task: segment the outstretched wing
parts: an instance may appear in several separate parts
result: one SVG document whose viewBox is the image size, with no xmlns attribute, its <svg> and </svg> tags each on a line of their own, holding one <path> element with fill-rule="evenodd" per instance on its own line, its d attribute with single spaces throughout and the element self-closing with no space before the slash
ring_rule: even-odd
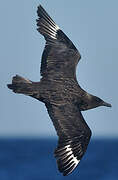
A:
<svg viewBox="0 0 118 180">
<path fill-rule="evenodd" d="M 50 117 L 52 120 L 56 130 L 59 137 L 58 145 L 56 150 L 55 151 L 55 156 L 57 159 L 58 168 L 61 173 L 63 173 L 64 176 L 69 174 L 73 171 L 80 161 L 86 150 L 91 136 L 91 131 L 90 129 L 83 118 L 83 117 L 77 106 L 73 104 L 67 104 L 69 103 L 62 105 L 46 104 L 47 109 Z"/>
<path fill-rule="evenodd" d="M 56 24 L 47 13 L 43 8 L 41 5 L 38 8 L 37 12 L 39 17 L 37 20 L 38 31 L 43 35 L 46 41 L 45 49 L 44 50 L 42 55 L 41 70 L 41 74 L 43 77 L 47 77 L 47 76 L 52 78 L 59 77 L 71 77 L 75 78 L 76 70 L 76 66 L 81 56 L 80 55 L 80 54 L 76 48 L 70 40 Z"/>
</svg>

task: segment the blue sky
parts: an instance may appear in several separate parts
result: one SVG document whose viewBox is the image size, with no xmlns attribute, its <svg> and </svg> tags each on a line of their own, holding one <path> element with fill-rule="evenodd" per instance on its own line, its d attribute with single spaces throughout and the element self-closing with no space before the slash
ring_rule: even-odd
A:
<svg viewBox="0 0 118 180">
<path fill-rule="evenodd" d="M 0 137 L 7 136 L 37 136 L 41 137 L 43 136 L 52 137 L 56 135 L 54 128 L 45 108 L 44 104 L 32 98 L 22 95 L 12 93 L 6 86 L 6 84 L 10 83 L 13 75 L 18 74 L 33 81 L 39 81 L 40 77 L 39 69 L 40 67 L 41 57 L 45 42 L 43 37 L 38 33 L 36 29 L 37 7 L 40 3 L 47 11 L 54 20 L 73 42 L 79 50 L 82 56 L 82 58 L 78 65 L 77 72 L 77 78 L 80 84 L 86 91 L 99 97 L 112 104 L 112 108 L 100 107 L 89 111 L 83 112 L 84 117 L 93 133 L 93 137 L 106 136 L 118 136 L 118 122 L 117 113 L 118 85 L 117 81 L 118 75 L 118 0 L 93 0 L 87 1 L 83 0 L 73 1 L 62 0 L 58 1 L 52 0 L 51 1 L 45 0 L 38 1 L 38 0 L 20 0 L 2 0 L 0 4 L 0 72 Z"/>
</svg>

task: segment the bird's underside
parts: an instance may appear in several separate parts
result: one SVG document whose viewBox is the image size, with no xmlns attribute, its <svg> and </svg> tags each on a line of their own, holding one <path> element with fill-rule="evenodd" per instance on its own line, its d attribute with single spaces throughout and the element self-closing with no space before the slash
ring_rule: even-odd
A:
<svg viewBox="0 0 118 180">
<path fill-rule="evenodd" d="M 45 47 L 42 55 L 41 68 L 41 78 L 40 82 L 33 82 L 17 75 L 12 78 L 12 84 L 8 84 L 8 87 L 14 91 L 12 92 L 28 95 L 37 99 L 45 103 L 47 110 L 59 137 L 58 145 L 55 151 L 55 158 L 56 156 L 59 171 L 63 173 L 63 175 L 67 175 L 71 173 L 79 163 L 87 148 L 91 135 L 91 131 L 84 119 L 81 112 L 83 110 L 94 108 L 101 105 L 93 103 L 92 98 L 93 96 L 89 94 L 82 89 L 77 82 L 76 77 L 76 67 L 81 57 L 79 52 L 73 44 L 69 39 L 50 17 L 40 4 L 37 11 L 38 17 L 37 24 L 38 30 L 44 37 L 46 41 Z M 96 100 L 95 95 L 94 97 L 95 103 L 100 103 L 98 99 Z M 110 106 L 107 102 L 106 104 Z"/>
</svg>

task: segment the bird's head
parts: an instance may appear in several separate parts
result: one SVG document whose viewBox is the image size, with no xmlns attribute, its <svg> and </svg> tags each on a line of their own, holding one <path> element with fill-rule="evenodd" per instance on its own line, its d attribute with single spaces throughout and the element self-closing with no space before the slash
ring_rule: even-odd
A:
<svg viewBox="0 0 118 180">
<path fill-rule="evenodd" d="M 93 96 L 91 100 L 92 100 L 92 104 L 96 106 L 94 107 L 104 106 L 108 107 L 112 107 L 112 105 L 104 101 L 98 97 L 97 96 Z"/>
<path fill-rule="evenodd" d="M 100 97 L 94 96 L 92 95 L 87 93 L 86 96 L 86 97 L 82 103 L 80 104 L 80 108 L 82 111 L 95 108 L 101 106 L 112 107 L 111 104 L 108 103 L 99 98 Z"/>
</svg>

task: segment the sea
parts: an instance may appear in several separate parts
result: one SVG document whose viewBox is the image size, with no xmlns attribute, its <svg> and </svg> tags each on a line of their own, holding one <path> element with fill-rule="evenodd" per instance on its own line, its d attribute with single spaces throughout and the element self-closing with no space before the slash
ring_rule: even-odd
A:
<svg viewBox="0 0 118 180">
<path fill-rule="evenodd" d="M 57 140 L 55 139 L 41 138 L 43 139 L 33 138 L 17 138 L 9 139 L 0 139 L 0 180 L 118 180 L 118 139 L 102 139 L 104 138 L 98 139 L 92 139 L 85 154 L 80 163 L 74 171 L 69 175 L 64 177 L 57 169 L 56 161 L 53 155 L 54 150 L 57 144 Z"/>
</svg>

